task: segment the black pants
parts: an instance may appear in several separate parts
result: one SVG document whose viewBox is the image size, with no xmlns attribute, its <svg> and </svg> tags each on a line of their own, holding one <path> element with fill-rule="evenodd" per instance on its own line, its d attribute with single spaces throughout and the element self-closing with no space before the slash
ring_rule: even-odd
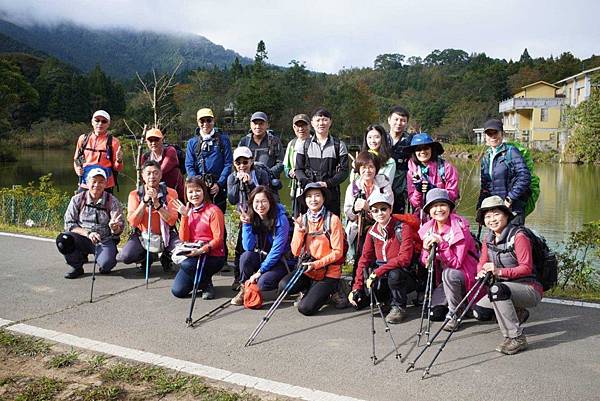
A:
<svg viewBox="0 0 600 401">
<path fill-rule="evenodd" d="M 393 306 L 397 306 L 402 308 L 406 308 L 407 302 L 407 295 L 411 292 L 417 290 L 417 281 L 411 272 L 405 269 L 398 268 L 390 271 L 381 277 L 376 281 L 374 291 L 379 302 Z M 368 306 L 370 302 L 370 297 L 366 295 L 358 305 L 358 309 Z"/>
<path fill-rule="evenodd" d="M 316 281 L 307 276 L 302 274 L 296 283 L 290 289 L 289 294 L 295 294 L 301 291 L 304 292 L 304 295 L 298 304 L 298 308 L 299 312 L 306 316 L 313 315 L 328 301 L 331 295 L 335 292 L 338 285 L 339 279 L 337 279 L 326 277 L 322 280 Z M 281 293 L 291 278 L 294 272 L 292 272 L 283 277 L 279 284 L 279 292 Z"/>
<path fill-rule="evenodd" d="M 245 251 L 243 247 L 242 238 L 242 222 L 239 225 L 238 233 L 235 250 L 234 263 L 234 281 L 239 282 L 240 278 L 240 257 Z"/>
</svg>

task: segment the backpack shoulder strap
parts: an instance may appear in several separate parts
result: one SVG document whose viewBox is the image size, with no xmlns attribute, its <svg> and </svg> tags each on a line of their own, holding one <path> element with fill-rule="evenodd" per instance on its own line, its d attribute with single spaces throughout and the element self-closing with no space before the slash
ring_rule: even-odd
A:
<svg viewBox="0 0 600 401">
<path fill-rule="evenodd" d="M 401 221 L 397 221 L 395 224 L 394 229 L 395 235 L 397 239 L 401 244 L 402 241 L 402 226 L 403 222 Z"/>
<path fill-rule="evenodd" d="M 438 157 L 437 165 L 438 169 L 438 175 L 444 184 L 446 183 L 445 172 L 445 163 L 446 163 L 444 159 L 440 157 Z"/>
<path fill-rule="evenodd" d="M 80 149 L 79 147 L 78 158 L 83 157 L 85 149 L 87 146 L 90 138 L 92 134 L 93 133 L 89 132 L 85 134 L 84 135 L 83 139 Z"/>
<path fill-rule="evenodd" d="M 340 141 L 337 137 L 333 136 L 331 137 L 334 145 L 334 148 L 336 160 L 339 160 L 340 154 L 340 145 L 341 147 Z"/>
<path fill-rule="evenodd" d="M 108 134 L 107 138 L 107 142 L 106 146 L 107 154 L 108 159 L 112 162 L 114 162 L 113 157 L 113 138 L 112 134 Z"/>
</svg>

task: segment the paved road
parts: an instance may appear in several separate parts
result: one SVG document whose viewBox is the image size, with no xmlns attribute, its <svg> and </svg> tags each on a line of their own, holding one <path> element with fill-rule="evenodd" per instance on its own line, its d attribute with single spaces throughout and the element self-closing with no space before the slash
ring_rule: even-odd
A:
<svg viewBox="0 0 600 401">
<path fill-rule="evenodd" d="M 410 321 L 392 327 L 392 333 L 403 355 L 401 362 L 393 357 L 391 344 L 380 319 L 376 320 L 376 347 L 380 362 L 374 367 L 370 361 L 371 349 L 370 320 L 367 311 L 356 312 L 350 309 L 338 311 L 330 306 L 314 317 L 301 316 L 290 301 L 282 304 L 253 346 L 244 348 L 244 342 L 267 310 L 254 311 L 232 306 L 194 328 L 186 328 L 185 321 L 190 301 L 173 298 L 170 292 L 173 274 L 163 274 L 159 264 L 155 264 L 149 289 L 143 286 L 143 276 L 132 267 L 118 265 L 112 275 L 97 277 L 94 303 L 89 304 L 90 274 L 79 280 L 66 280 L 62 278 L 67 266 L 53 243 L 35 240 L 0 236 L 0 318 L 23 322 L 35 326 L 272 380 L 367 400 L 599 400 L 600 394 L 600 310 L 543 303 L 533 310 L 526 329 L 530 346 L 529 351 L 513 356 L 503 356 L 493 350 L 501 338 L 496 325 L 467 321 L 464 329 L 454 335 L 434 366 L 428 379 L 420 381 L 423 365 L 429 362 L 437 345 L 420 360 L 416 372 L 404 373 L 407 363 L 415 357 L 414 335 L 418 327 L 419 310 L 410 307 Z M 230 288 L 231 276 L 215 276 L 217 299 L 210 301 L 197 300 L 195 316 L 199 316 L 234 295 Z M 91 271 L 91 264 L 86 266 L 86 272 Z"/>
</svg>

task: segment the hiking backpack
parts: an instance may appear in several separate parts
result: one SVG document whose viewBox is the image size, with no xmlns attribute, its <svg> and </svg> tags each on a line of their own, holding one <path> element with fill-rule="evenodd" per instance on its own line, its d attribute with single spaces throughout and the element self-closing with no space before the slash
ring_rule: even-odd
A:
<svg viewBox="0 0 600 401">
<path fill-rule="evenodd" d="M 276 159 L 277 149 L 276 137 L 273 130 L 267 130 L 267 140 L 268 156 L 271 160 L 274 156 Z M 243 146 L 249 147 L 249 145 L 253 135 L 252 131 L 251 131 L 239 141 L 238 147 Z M 256 161 L 256 156 L 255 159 Z"/>
<path fill-rule="evenodd" d="M 531 175 L 531 181 L 529 189 L 529 196 L 525 203 L 524 211 L 526 216 L 532 213 L 535 207 L 540 194 L 540 178 L 535 173 L 535 166 L 530 151 L 517 141 L 513 141 L 511 142 L 507 142 L 507 148 L 508 148 L 505 160 L 509 173 L 509 175 L 513 168 L 512 157 L 512 148 L 516 149 L 520 153 L 524 160 Z"/>
<path fill-rule="evenodd" d="M 92 133 L 88 133 L 84 135 L 83 141 L 78 154 L 77 159 L 81 159 L 84 155 L 85 150 L 90 150 L 101 153 L 104 152 L 106 153 L 106 157 L 111 161 L 111 169 L 114 179 L 115 187 L 119 193 L 119 189 L 118 178 L 119 172 L 112 167 L 114 163 L 113 154 L 114 156 L 113 145 L 113 137 L 111 134 L 107 134 L 106 150 L 105 151 L 87 148 L 88 143 Z"/>
</svg>

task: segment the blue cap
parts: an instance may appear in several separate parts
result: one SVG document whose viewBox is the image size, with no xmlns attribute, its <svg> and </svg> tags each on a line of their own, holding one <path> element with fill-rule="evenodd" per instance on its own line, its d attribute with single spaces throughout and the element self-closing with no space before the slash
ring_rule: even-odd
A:
<svg viewBox="0 0 600 401">
<path fill-rule="evenodd" d="M 268 119 L 267 115 L 263 112 L 262 112 L 259 111 L 252 114 L 250 121 L 260 120 L 264 121 L 268 121 Z"/>
</svg>

